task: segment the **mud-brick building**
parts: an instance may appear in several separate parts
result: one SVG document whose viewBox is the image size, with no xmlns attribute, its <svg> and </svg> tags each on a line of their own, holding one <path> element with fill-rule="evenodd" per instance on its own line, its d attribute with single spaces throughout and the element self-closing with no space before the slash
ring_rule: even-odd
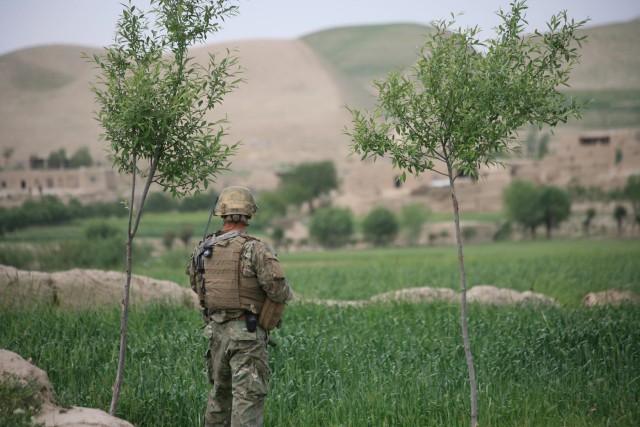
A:
<svg viewBox="0 0 640 427">
<path fill-rule="evenodd" d="M 571 185 L 579 185 L 583 187 L 596 187 L 606 191 L 624 187 L 629 176 L 640 173 L 640 129 L 592 131 L 580 134 L 578 137 L 559 141 L 553 145 L 551 154 L 539 161 L 524 163 L 517 163 L 512 170 L 513 177 L 564 187 Z"/>
<path fill-rule="evenodd" d="M 595 187 L 607 191 L 624 187 L 629 176 L 640 174 L 640 129 L 622 129 L 563 134 L 552 142 L 549 154 L 540 160 L 525 158 L 504 159 L 504 167 L 481 167 L 479 180 L 460 179 L 455 183 L 461 210 L 480 212 L 494 212 L 502 210 L 502 196 L 504 189 L 516 180 L 525 180 L 565 188 L 572 186 Z M 441 175 L 428 171 L 417 177 L 409 176 L 406 182 L 399 184 L 396 179 L 399 172 L 393 168 L 390 159 L 383 158 L 376 161 L 359 162 L 356 158 L 338 165 L 342 187 L 336 198 L 336 204 L 350 207 L 354 213 L 362 214 L 378 204 L 400 209 L 406 203 L 423 203 L 435 212 L 451 212 L 451 204 L 447 179 Z"/>
<path fill-rule="evenodd" d="M 100 167 L 90 167 L 90 168 L 43 170 L 22 170 L 0 171 L 0 204 L 11 204 L 22 201 L 30 196 L 47 195 L 53 195 L 61 197 L 73 197 L 80 198 L 107 193 L 116 190 L 116 172 L 110 168 Z"/>
</svg>

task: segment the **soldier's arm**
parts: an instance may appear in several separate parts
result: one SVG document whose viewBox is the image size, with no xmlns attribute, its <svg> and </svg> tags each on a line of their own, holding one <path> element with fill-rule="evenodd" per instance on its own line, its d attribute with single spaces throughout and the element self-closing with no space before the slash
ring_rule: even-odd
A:
<svg viewBox="0 0 640 427">
<path fill-rule="evenodd" d="M 293 292 L 286 280 L 284 271 L 280 263 L 274 250 L 261 242 L 255 242 L 253 254 L 254 261 L 253 265 L 256 266 L 256 273 L 258 280 L 269 299 L 275 302 L 285 302 L 293 299 Z"/>
</svg>

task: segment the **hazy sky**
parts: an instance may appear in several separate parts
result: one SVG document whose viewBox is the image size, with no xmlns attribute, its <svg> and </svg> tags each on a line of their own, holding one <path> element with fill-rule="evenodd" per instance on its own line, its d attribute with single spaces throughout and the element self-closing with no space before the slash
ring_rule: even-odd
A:
<svg viewBox="0 0 640 427">
<path fill-rule="evenodd" d="M 427 24 L 433 20 L 449 19 L 452 13 L 464 13 L 456 19 L 457 24 L 464 27 L 477 25 L 485 31 L 481 36 L 482 40 L 492 36 L 491 30 L 500 22 L 495 13 L 499 8 L 508 9 L 510 0 L 260 0 L 240 0 L 240 14 L 224 23 L 222 30 L 209 40 L 211 42 L 260 38 L 295 38 L 312 32 L 337 26 L 405 22 Z M 73 44 L 87 46 L 103 46 L 111 44 L 116 22 L 126 0 L 0 0 L 0 54 L 32 46 L 50 44 Z M 590 26 L 626 21 L 640 17 L 640 0 L 528 0 L 527 16 L 530 26 L 529 31 L 536 29 L 544 30 L 549 17 L 561 10 L 567 10 L 570 17 L 579 20 L 591 18 Z M 135 0 L 135 4 L 146 10 L 149 0 Z"/>
</svg>

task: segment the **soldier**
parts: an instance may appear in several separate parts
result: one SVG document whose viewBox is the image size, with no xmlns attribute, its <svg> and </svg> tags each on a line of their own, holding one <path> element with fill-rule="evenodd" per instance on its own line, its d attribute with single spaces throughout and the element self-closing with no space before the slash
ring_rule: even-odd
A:
<svg viewBox="0 0 640 427">
<path fill-rule="evenodd" d="M 198 294 L 207 325 L 203 334 L 209 341 L 206 359 L 208 378 L 213 387 L 209 394 L 205 416 L 205 426 L 263 426 L 264 401 L 267 394 L 270 371 L 268 357 L 268 345 L 269 331 L 278 325 L 286 303 L 293 298 L 293 293 L 286 281 L 284 272 L 273 249 L 256 238 L 245 233 L 249 220 L 257 209 L 251 192 L 244 187 L 232 186 L 222 191 L 215 205 L 213 215 L 220 216 L 224 220 L 222 229 L 208 236 L 196 247 L 187 268 L 192 289 Z"/>
</svg>

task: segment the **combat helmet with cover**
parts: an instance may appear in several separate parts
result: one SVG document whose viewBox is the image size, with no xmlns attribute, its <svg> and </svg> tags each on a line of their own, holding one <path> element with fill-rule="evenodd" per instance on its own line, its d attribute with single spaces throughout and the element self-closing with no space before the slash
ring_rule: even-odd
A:
<svg viewBox="0 0 640 427">
<path fill-rule="evenodd" d="M 247 188 L 239 186 L 231 186 L 226 188 L 221 192 L 215 205 L 213 214 L 224 218 L 228 217 L 235 221 L 239 221 L 243 215 L 246 218 L 250 218 L 256 213 L 257 209 L 253 195 Z"/>
</svg>

